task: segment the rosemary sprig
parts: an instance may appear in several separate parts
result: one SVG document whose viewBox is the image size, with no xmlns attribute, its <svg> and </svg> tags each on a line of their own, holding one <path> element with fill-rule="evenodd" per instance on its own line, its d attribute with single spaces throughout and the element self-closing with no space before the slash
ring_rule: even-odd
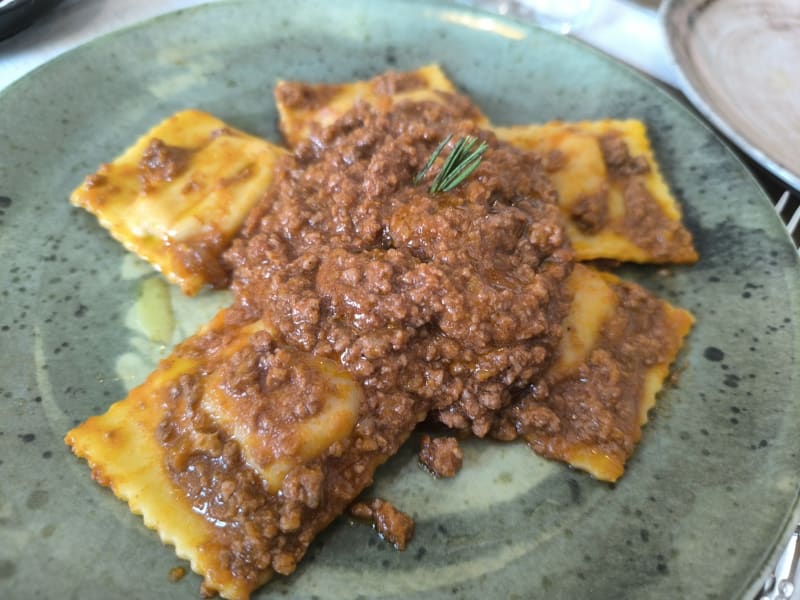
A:
<svg viewBox="0 0 800 600">
<path fill-rule="evenodd" d="M 473 150 L 478 140 L 475 136 L 465 136 L 457 142 L 431 186 L 430 193 L 445 192 L 452 190 L 469 176 L 478 166 L 488 146 L 484 141 Z"/>
<path fill-rule="evenodd" d="M 476 146 L 478 138 L 468 135 L 458 140 L 436 176 L 429 189 L 430 194 L 450 191 L 466 179 L 479 165 L 488 146 L 485 141 Z M 420 183 L 444 148 L 452 138 L 454 134 L 450 134 L 439 144 L 430 157 L 423 168 L 414 179 L 414 183 Z"/>
</svg>

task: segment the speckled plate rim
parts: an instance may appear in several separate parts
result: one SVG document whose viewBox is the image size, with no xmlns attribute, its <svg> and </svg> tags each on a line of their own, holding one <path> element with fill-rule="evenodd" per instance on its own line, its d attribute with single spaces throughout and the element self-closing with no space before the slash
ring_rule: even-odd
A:
<svg viewBox="0 0 800 600">
<path fill-rule="evenodd" d="M 771 207 L 771 202 L 758 181 L 733 150 L 730 142 L 722 137 L 701 118 L 679 102 L 657 82 L 628 65 L 582 41 L 572 37 L 562 36 L 544 29 L 533 23 L 509 16 L 504 16 L 460 4 L 453 4 L 443 0 L 390 0 L 394 3 L 416 5 L 436 10 L 448 6 L 460 12 L 471 14 L 482 19 L 494 20 L 501 25 L 512 23 L 516 26 L 536 30 L 546 35 L 556 37 L 567 43 L 579 46 L 586 52 L 594 54 L 614 63 L 643 84 L 658 92 L 665 102 L 671 103 L 686 117 L 715 137 L 725 151 L 740 167 L 743 173 L 760 191 L 761 201 Z M 146 29 L 153 23 L 174 18 L 180 14 L 201 11 L 210 6 L 222 4 L 247 4 L 253 0 L 211 0 L 203 3 L 169 12 L 106 33 L 65 52 L 38 66 L 0 91 L 0 101 L 13 90 L 30 78 L 36 77 L 40 72 L 58 65 L 62 61 L 69 61 L 73 52 L 90 46 L 101 45 L 108 39 L 130 30 Z M 773 570 L 800 519 L 800 487 L 795 494 L 792 507 L 786 513 L 781 533 L 772 541 L 770 550 L 764 552 L 763 563 L 755 576 L 741 587 L 746 590 L 743 597 L 749 599 L 760 593 L 766 578 Z M 740 145 L 735 133 L 728 134 L 728 126 L 709 109 L 710 114 L 706 115 L 711 123 L 727 135 L 734 144 Z M 667 12 L 679 3 L 692 0 L 666 0 L 658 13 L 665 24 Z M 794 186 L 800 189 L 800 178 L 788 173 Z M 794 247 L 790 237 L 783 227 L 786 243 Z M 750 154 L 750 149 L 759 154 L 758 149 L 748 148 L 746 141 L 742 147 Z M 800 374 L 800 367 L 795 363 L 795 374 Z M 683 72 L 678 68 L 679 75 L 683 78 Z M 759 156 L 751 154 L 755 159 L 760 161 Z M 776 213 L 775 220 L 781 222 Z M 800 342 L 796 342 L 796 346 L 800 347 Z"/>
<path fill-rule="evenodd" d="M 679 59 L 684 48 L 680 43 L 684 36 L 674 35 L 678 27 L 691 32 L 692 28 L 688 25 L 688 16 L 699 8 L 701 3 L 705 7 L 715 0 L 665 0 L 658 12 L 662 28 L 665 34 L 670 61 L 677 75 L 681 89 L 693 105 L 722 133 L 734 144 L 757 162 L 796 190 L 800 190 L 800 172 L 795 172 L 772 157 L 768 149 L 760 148 L 737 129 L 736 125 L 720 116 L 709 99 L 701 92 L 697 82 L 698 75 L 691 65 Z M 680 16 L 681 10 L 685 11 L 686 21 Z M 695 6 L 687 7 L 690 3 Z"/>
</svg>

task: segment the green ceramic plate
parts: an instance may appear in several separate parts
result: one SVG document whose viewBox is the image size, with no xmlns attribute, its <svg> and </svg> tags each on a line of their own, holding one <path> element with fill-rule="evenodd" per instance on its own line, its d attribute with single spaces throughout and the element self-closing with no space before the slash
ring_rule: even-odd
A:
<svg viewBox="0 0 800 600">
<path fill-rule="evenodd" d="M 464 469 L 454 481 L 434 481 L 417 467 L 411 446 L 378 473 L 377 490 L 417 517 L 417 536 L 406 553 L 393 551 L 367 528 L 340 520 L 321 535 L 294 576 L 274 580 L 259 594 L 311 598 L 732 598 L 752 594 L 798 516 L 800 399 L 798 393 L 800 270 L 796 253 L 764 194 L 743 167 L 706 127 L 659 89 L 623 67 L 578 44 L 520 24 L 440 4 L 295 0 L 221 3 L 173 14 L 104 38 L 69 53 L 8 88 L 0 102 L 0 598 L 195 598 L 200 579 L 192 574 L 176 584 L 167 581 L 168 570 L 182 562 L 120 502 L 90 479 L 88 467 L 69 453 L 61 440 L 67 429 L 125 395 L 124 368 L 149 367 L 148 344 L 129 327 L 143 273 L 89 216 L 68 206 L 67 194 L 82 178 L 167 114 L 189 106 L 205 109 L 243 129 L 277 140 L 272 88 L 277 78 L 335 81 L 366 77 L 389 68 L 413 68 L 436 60 L 497 124 L 524 123 L 550 119 L 641 118 L 647 123 L 666 176 L 682 202 L 703 259 L 694 267 L 672 269 L 670 277 L 645 267 L 624 271 L 663 297 L 694 312 L 698 322 L 680 362 L 686 364 L 678 385 L 664 393 L 624 478 L 613 487 L 532 455 L 523 445 L 468 444 Z M 176 303 L 173 309 L 181 321 L 187 319 L 195 304 Z"/>
</svg>

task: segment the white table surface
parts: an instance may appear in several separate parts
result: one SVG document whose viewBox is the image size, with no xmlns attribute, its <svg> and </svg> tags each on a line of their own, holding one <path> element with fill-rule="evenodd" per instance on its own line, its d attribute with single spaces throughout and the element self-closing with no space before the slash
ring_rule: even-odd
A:
<svg viewBox="0 0 800 600">
<path fill-rule="evenodd" d="M 64 0 L 28 29 L 7 40 L 0 43 L 0 91 L 42 64 L 72 48 L 97 37 L 161 14 L 204 3 L 209 0 Z M 670 85 L 678 87 L 677 72 L 669 57 L 666 41 L 656 13 L 623 0 L 595 0 L 594 13 L 590 21 L 573 31 L 572 35 Z"/>
</svg>

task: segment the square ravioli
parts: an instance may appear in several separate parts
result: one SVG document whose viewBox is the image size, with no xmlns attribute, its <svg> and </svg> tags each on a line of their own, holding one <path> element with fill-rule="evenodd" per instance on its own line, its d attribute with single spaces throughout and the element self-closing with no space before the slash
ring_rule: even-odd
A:
<svg viewBox="0 0 800 600">
<path fill-rule="evenodd" d="M 92 417 L 66 434 L 66 441 L 76 455 L 88 461 L 95 481 L 108 487 L 151 527 L 204 577 L 203 590 L 233 600 L 245 599 L 274 573 L 290 573 L 317 531 L 343 510 L 361 488 L 346 489 L 347 498 L 338 499 L 326 488 L 346 469 L 347 453 L 342 447 L 352 435 L 364 397 L 361 388 L 337 363 L 278 345 L 269 327 L 261 320 L 249 322 L 226 308 L 196 334 L 177 347 L 142 384 L 102 415 Z M 318 465 L 327 460 L 335 465 L 328 471 Z M 328 494 L 324 506 L 318 495 Z M 363 479 L 364 486 L 371 475 L 370 470 Z"/>
<path fill-rule="evenodd" d="M 586 471 L 599 480 L 614 482 L 620 477 L 641 436 L 641 428 L 647 421 L 650 411 L 695 320 L 690 313 L 657 298 L 639 285 L 623 281 L 613 275 L 577 263 L 566 284 L 574 296 L 563 326 L 563 333 L 554 361 L 542 381 L 534 384 L 505 411 L 495 435 L 503 439 L 524 438 L 537 454 L 566 462 L 575 468 Z"/>
<path fill-rule="evenodd" d="M 682 224 L 680 206 L 670 192 L 651 149 L 644 124 L 637 120 L 609 120 L 568 122 L 553 121 L 542 125 L 525 125 L 493 128 L 498 137 L 518 147 L 536 152 L 542 156 L 547 170 L 559 194 L 559 205 L 565 218 L 567 230 L 578 260 L 608 259 L 641 263 L 694 263 L 698 257 L 693 245 L 691 234 Z"/>
<path fill-rule="evenodd" d="M 358 102 L 363 102 L 374 106 L 380 110 L 388 110 L 392 105 L 402 101 L 464 102 L 470 104 L 468 100 L 458 95 L 457 90 L 437 64 L 431 64 L 409 72 L 387 72 L 369 80 L 330 84 L 289 81 L 279 81 L 274 92 L 279 115 L 279 127 L 289 147 L 293 148 L 304 140 L 309 139 L 319 131 L 332 124 L 346 113 Z M 472 104 L 473 119 L 479 124 L 488 126 L 488 119 Z"/>
<path fill-rule="evenodd" d="M 270 185 L 275 162 L 285 151 L 265 141 L 228 126 L 217 118 L 198 110 L 185 110 L 170 117 L 154 127 L 114 161 L 101 165 L 97 172 L 88 176 L 70 197 L 71 203 L 95 215 L 102 226 L 129 250 L 149 262 L 169 280 L 189 295 L 195 294 L 204 286 L 224 287 L 229 277 L 221 262 L 221 254 L 238 231 L 251 208 Z"/>
</svg>

